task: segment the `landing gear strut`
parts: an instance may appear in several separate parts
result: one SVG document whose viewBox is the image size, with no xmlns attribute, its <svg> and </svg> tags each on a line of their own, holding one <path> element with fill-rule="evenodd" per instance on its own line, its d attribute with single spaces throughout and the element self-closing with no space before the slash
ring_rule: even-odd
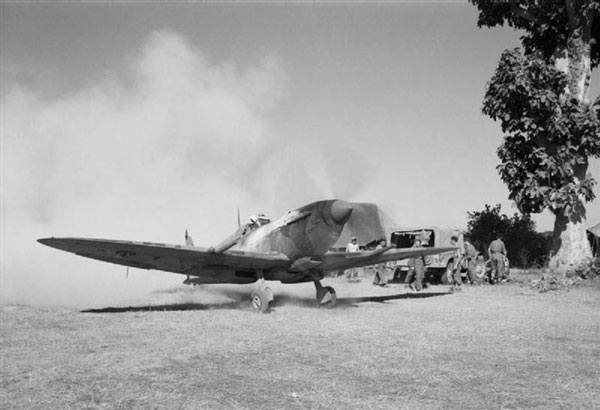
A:
<svg viewBox="0 0 600 410">
<path fill-rule="evenodd" d="M 251 300 L 251 305 L 254 310 L 260 313 L 269 313 L 271 304 L 274 299 L 272 290 L 265 285 L 264 274 L 262 270 L 258 270 L 257 273 L 258 278 L 257 285 L 257 289 L 252 293 Z M 337 299 L 335 290 L 329 286 L 323 287 L 319 279 L 314 279 L 314 283 L 316 291 L 316 299 L 319 306 L 325 308 L 331 308 L 335 306 Z"/>
<path fill-rule="evenodd" d="M 331 308 L 335 306 L 336 302 L 336 294 L 334 289 L 329 286 L 323 287 L 319 280 L 315 280 L 314 282 L 316 290 L 316 298 L 318 303 L 320 307 Z"/>
<path fill-rule="evenodd" d="M 260 313 L 268 313 L 270 310 L 270 305 L 274 298 L 273 293 L 270 288 L 266 286 L 262 270 L 257 271 L 258 277 L 258 286 L 256 290 L 252 293 L 251 300 L 251 304 L 253 309 Z"/>
</svg>

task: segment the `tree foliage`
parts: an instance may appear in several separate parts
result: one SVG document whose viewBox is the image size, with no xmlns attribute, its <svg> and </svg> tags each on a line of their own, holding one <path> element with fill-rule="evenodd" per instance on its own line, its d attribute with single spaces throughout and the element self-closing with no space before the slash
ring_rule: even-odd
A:
<svg viewBox="0 0 600 410">
<path fill-rule="evenodd" d="M 497 168 L 502 179 L 509 188 L 509 196 L 523 214 L 538 213 L 547 209 L 555 214 L 553 265 L 560 269 L 584 262 L 592 255 L 585 239 L 585 203 L 594 199 L 593 189 L 596 182 L 587 171 L 590 158 L 600 157 L 600 95 L 593 100 L 590 95 L 591 72 L 600 62 L 600 0 L 579 0 L 545 1 L 541 0 L 507 1 L 470 0 L 479 10 L 478 25 L 490 27 L 507 25 L 521 31 L 522 48 L 504 50 L 494 75 L 487 85 L 482 112 L 501 124 L 505 140 L 497 151 L 501 162 Z"/>
<path fill-rule="evenodd" d="M 467 236 L 475 247 L 481 252 L 485 254 L 490 243 L 499 235 L 503 237 L 512 266 L 523 267 L 528 267 L 534 264 L 542 264 L 542 261 L 547 259 L 549 253 L 551 237 L 537 232 L 535 223 L 529 216 L 516 213 L 511 217 L 501 213 L 501 205 L 492 206 L 485 204 L 485 210 L 468 212 L 468 227 Z"/>
<path fill-rule="evenodd" d="M 564 93 L 567 82 L 566 75 L 536 55 L 526 56 L 517 49 L 506 51 L 502 54 L 498 68 L 488 87 L 484 101 L 483 112 L 501 123 L 506 138 L 497 153 L 502 162 L 498 167 L 501 177 L 510 189 L 510 198 L 516 202 L 522 213 L 538 213 L 547 208 L 553 212 L 573 209 L 582 197 L 586 202 L 594 199 L 593 187 L 595 182 L 590 174 L 582 173 L 582 169 L 587 169 L 588 157 L 600 155 L 600 124 L 593 111 L 581 106 L 576 100 L 565 98 Z"/>
<path fill-rule="evenodd" d="M 573 15 L 576 11 L 585 21 L 578 22 L 585 28 L 580 34 L 586 41 L 593 43 L 590 54 L 592 69 L 600 63 L 600 23 L 598 16 L 600 5 L 598 1 L 582 0 L 584 1 L 532 0 L 516 1 L 470 0 L 479 9 L 479 15 L 477 25 L 483 27 L 508 26 L 522 31 L 521 41 L 527 55 L 535 54 L 539 52 L 545 61 L 551 62 L 558 50 L 566 48 L 576 28 L 577 21 L 570 21 L 569 14 Z"/>
<path fill-rule="evenodd" d="M 600 1 L 547 1 L 505 2 L 473 1 L 480 11 L 478 25 L 491 27 L 505 24 L 525 32 L 521 38 L 524 51 L 519 49 L 507 50 L 503 53 L 495 73 L 488 85 L 483 104 L 483 113 L 500 122 L 506 139 L 497 151 L 501 161 L 498 169 L 502 179 L 509 188 L 511 198 L 523 213 L 538 213 L 546 209 L 556 213 L 570 214 L 580 202 L 594 199 L 593 187 L 596 181 L 586 173 L 589 157 L 600 157 L 600 121 L 589 98 L 578 99 L 574 75 L 568 70 L 560 70 L 556 60 L 569 51 L 573 60 L 576 56 L 570 43 L 579 38 L 590 47 L 578 51 L 589 56 L 592 69 L 600 63 Z M 569 17 L 574 11 L 569 8 L 577 7 L 577 21 Z"/>
</svg>

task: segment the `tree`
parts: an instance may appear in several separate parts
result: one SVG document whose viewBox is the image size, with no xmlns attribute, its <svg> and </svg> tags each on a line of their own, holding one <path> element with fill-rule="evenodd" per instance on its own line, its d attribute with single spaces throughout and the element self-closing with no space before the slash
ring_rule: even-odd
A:
<svg viewBox="0 0 600 410">
<path fill-rule="evenodd" d="M 589 158 L 600 156 L 600 95 L 592 102 L 590 95 L 591 72 L 600 63 L 600 1 L 573 0 L 553 1 L 508 1 L 471 0 L 479 10 L 478 27 L 505 25 L 524 31 L 521 41 L 523 47 L 504 51 L 494 75 L 488 84 L 483 103 L 483 113 L 501 124 L 504 140 L 497 153 L 502 163 L 496 168 L 509 189 L 509 198 L 515 201 L 519 210 L 525 214 L 541 212 L 548 208 L 555 216 L 552 267 L 564 272 L 572 267 L 588 261 L 591 253 L 585 230 L 585 203 L 594 199 L 593 188 L 596 182 L 588 172 Z"/>
<path fill-rule="evenodd" d="M 479 211 L 467 212 L 468 217 L 467 228 L 467 235 L 471 243 L 481 252 L 486 253 L 489 243 L 495 239 L 497 234 L 503 235 L 510 230 L 510 222 L 508 217 L 500 213 L 501 209 L 501 205 L 497 204 L 494 208 L 486 203 L 484 211 Z"/>
<path fill-rule="evenodd" d="M 490 243 L 495 239 L 497 233 L 503 237 L 512 266 L 523 267 L 529 267 L 544 260 L 549 250 L 548 241 L 545 235 L 536 231 L 535 223 L 529 216 L 516 213 L 510 218 L 506 215 L 501 213 L 501 205 L 499 204 L 494 207 L 486 204 L 483 211 L 468 212 L 468 228 L 467 235 L 472 244 L 480 251 L 485 254 Z"/>
</svg>

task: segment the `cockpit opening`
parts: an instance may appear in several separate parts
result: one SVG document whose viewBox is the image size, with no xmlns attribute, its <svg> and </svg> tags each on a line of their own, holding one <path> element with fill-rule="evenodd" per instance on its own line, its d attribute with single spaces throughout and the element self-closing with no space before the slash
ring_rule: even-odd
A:
<svg viewBox="0 0 600 410">
<path fill-rule="evenodd" d="M 251 216 L 249 222 L 243 226 L 241 236 L 243 236 L 254 230 L 258 229 L 260 227 L 270 223 L 270 218 L 263 214 L 259 214 L 254 216 Z"/>
<path fill-rule="evenodd" d="M 258 214 L 258 215 L 250 217 L 250 225 L 254 227 L 254 229 L 267 224 L 271 221 L 270 220 L 266 215 L 262 214 Z"/>
</svg>

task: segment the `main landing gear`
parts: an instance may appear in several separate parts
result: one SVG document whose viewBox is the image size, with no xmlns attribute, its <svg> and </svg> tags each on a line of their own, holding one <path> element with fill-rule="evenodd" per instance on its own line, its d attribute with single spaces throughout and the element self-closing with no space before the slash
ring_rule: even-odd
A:
<svg viewBox="0 0 600 410">
<path fill-rule="evenodd" d="M 256 312 L 263 313 L 269 313 L 271 305 L 274 299 L 272 290 L 266 286 L 263 273 L 259 270 L 258 275 L 258 285 L 256 290 L 252 293 L 251 300 L 251 306 Z M 316 299 L 319 307 L 328 308 L 334 307 L 336 303 L 336 294 L 334 289 L 329 286 L 322 286 L 319 280 L 314 280 L 316 291 Z"/>
<path fill-rule="evenodd" d="M 268 313 L 270 310 L 270 304 L 274 299 L 272 290 L 266 286 L 264 278 L 264 274 L 262 270 L 257 270 L 258 281 L 258 285 L 256 290 L 252 293 L 251 300 L 251 305 L 254 310 L 260 313 Z"/>
<path fill-rule="evenodd" d="M 321 307 L 331 308 L 335 306 L 336 302 L 336 294 L 334 289 L 329 286 L 323 287 L 319 280 L 315 280 L 314 282 L 316 290 L 316 297 L 318 305 Z"/>
<path fill-rule="evenodd" d="M 252 293 L 251 302 L 253 309 L 260 313 L 268 313 L 270 310 L 270 304 L 274 299 L 272 290 L 268 287 L 265 286 L 264 279 L 259 279 L 259 285 L 257 289 Z"/>
</svg>

